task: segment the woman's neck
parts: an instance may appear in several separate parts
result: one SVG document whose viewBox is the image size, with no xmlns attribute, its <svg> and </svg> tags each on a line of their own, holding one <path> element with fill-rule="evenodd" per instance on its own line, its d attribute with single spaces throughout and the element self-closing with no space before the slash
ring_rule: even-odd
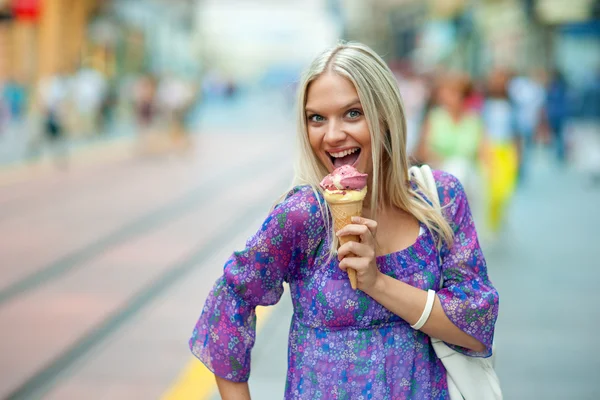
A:
<svg viewBox="0 0 600 400">
<path fill-rule="evenodd" d="M 406 213 L 401 208 L 389 203 L 384 203 L 379 205 L 376 209 L 376 214 L 377 218 L 381 218 L 383 216 L 391 214 L 389 213 L 394 213 L 401 212 Z M 363 206 L 363 210 L 362 213 L 365 218 L 374 219 L 371 217 L 375 216 L 374 210 L 370 206 L 366 201 Z"/>
<path fill-rule="evenodd" d="M 450 108 L 449 107 L 448 112 L 450 116 L 454 122 L 457 122 L 461 120 L 465 113 L 465 111 L 464 107 L 458 107 L 456 108 Z"/>
</svg>

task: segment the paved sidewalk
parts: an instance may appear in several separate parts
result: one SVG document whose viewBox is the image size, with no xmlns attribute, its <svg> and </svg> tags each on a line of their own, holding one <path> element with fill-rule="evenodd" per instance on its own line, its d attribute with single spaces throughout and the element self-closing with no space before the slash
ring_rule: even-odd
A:
<svg viewBox="0 0 600 400">
<path fill-rule="evenodd" d="M 206 296 L 232 249 L 240 248 L 248 236 L 260 225 L 273 201 L 284 191 L 291 178 L 290 166 L 280 168 L 290 152 L 290 139 L 277 134 L 265 134 L 261 136 L 205 137 L 194 157 L 179 159 L 155 158 L 138 160 L 96 170 L 74 170 L 70 173 L 0 188 L 0 223 L 2 263 L 0 285 L 0 324 L 3 328 L 0 367 L 0 398 L 97 399 L 155 399 L 164 394 L 190 358 L 187 342 Z"/>
</svg>

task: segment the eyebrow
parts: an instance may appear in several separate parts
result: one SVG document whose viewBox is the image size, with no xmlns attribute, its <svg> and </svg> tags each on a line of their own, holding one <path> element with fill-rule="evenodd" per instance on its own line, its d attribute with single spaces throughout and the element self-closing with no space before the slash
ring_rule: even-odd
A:
<svg viewBox="0 0 600 400">
<path fill-rule="evenodd" d="M 353 100 L 340 108 L 342 110 L 349 108 L 352 106 L 357 105 L 357 104 L 362 106 L 359 99 L 357 98 Z M 309 108 L 305 108 L 305 112 L 310 113 L 317 113 L 317 112 Z"/>
</svg>

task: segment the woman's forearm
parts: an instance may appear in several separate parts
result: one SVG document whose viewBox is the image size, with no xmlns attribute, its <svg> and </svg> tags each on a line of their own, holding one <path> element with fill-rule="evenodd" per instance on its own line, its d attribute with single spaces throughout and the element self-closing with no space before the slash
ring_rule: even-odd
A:
<svg viewBox="0 0 600 400">
<path fill-rule="evenodd" d="M 215 377 L 220 395 L 223 400 L 251 400 L 249 389 L 248 382 L 235 382 L 219 377 L 215 375 Z"/>
<path fill-rule="evenodd" d="M 381 273 L 376 284 L 367 294 L 380 304 L 412 325 L 418 321 L 424 309 L 427 297 L 427 291 L 419 289 Z M 464 332 L 451 322 L 446 315 L 437 296 L 436 295 L 432 311 L 426 323 L 421 329 L 426 334 L 444 341 L 448 343 L 457 345 L 471 350 L 480 352 L 485 350 L 485 346 L 476 339 Z"/>
</svg>

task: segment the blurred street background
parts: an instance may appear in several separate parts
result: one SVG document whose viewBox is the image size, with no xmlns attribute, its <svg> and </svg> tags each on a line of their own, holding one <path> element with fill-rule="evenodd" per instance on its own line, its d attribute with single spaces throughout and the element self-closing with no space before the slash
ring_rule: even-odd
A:
<svg viewBox="0 0 600 400">
<path fill-rule="evenodd" d="M 414 160 L 451 170 L 467 183 L 491 278 L 500 291 L 500 313 L 496 333 L 497 369 L 507 399 L 600 400 L 600 352 L 596 347 L 600 323 L 598 284 L 600 275 L 600 0 L 0 0 L 0 399 L 218 399 L 212 375 L 189 352 L 187 342 L 208 293 L 230 253 L 258 228 L 271 205 L 291 184 L 293 148 L 296 125 L 295 92 L 300 73 L 319 52 L 343 39 L 363 41 L 381 54 L 395 73 L 406 108 L 409 152 Z M 254 399 L 281 399 L 285 382 L 287 336 L 292 308 L 287 292 L 277 306 L 260 310 L 250 386 Z M 454 153 L 432 156 L 432 137 L 460 134 L 473 128 L 489 145 L 487 152 L 461 164 Z"/>
</svg>

